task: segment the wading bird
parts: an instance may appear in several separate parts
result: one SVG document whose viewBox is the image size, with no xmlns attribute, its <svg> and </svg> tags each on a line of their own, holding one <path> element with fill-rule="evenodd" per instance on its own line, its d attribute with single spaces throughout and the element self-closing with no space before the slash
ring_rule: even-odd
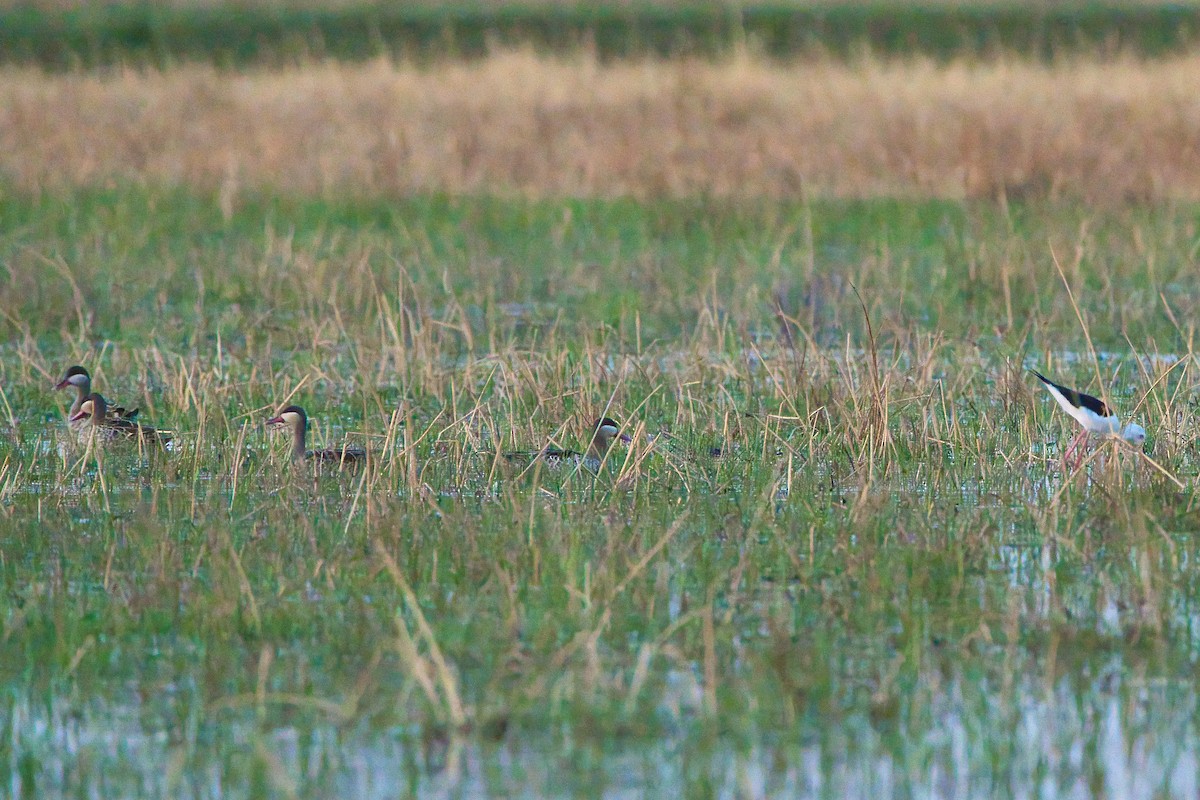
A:
<svg viewBox="0 0 1200 800">
<path fill-rule="evenodd" d="M 1064 453 L 1064 463 L 1067 463 L 1072 453 L 1078 450 L 1079 454 L 1073 468 L 1077 468 L 1083 457 L 1082 447 L 1092 433 L 1108 436 L 1118 435 L 1129 443 L 1139 446 L 1145 442 L 1146 430 L 1136 423 L 1129 423 L 1122 429 L 1117 415 L 1099 398 L 1057 384 L 1035 370 L 1030 370 L 1043 384 L 1062 409 L 1077 421 L 1083 428 Z"/>
<path fill-rule="evenodd" d="M 294 462 L 312 461 L 321 464 L 343 466 L 362 463 L 368 458 L 368 451 L 361 447 L 346 445 L 340 448 L 313 450 L 306 449 L 307 415 L 303 408 L 296 405 L 289 405 L 272 418 L 268 419 L 266 424 L 270 426 L 285 426 L 291 429 L 293 440 L 292 457 Z"/>
<path fill-rule="evenodd" d="M 512 461 L 534 462 L 540 460 L 548 469 L 557 470 L 564 466 L 573 468 L 580 465 L 593 472 L 598 471 L 614 439 L 627 443 L 632 441 L 628 435 L 620 432 L 620 425 L 611 418 L 605 417 L 593 423 L 591 440 L 586 453 L 570 450 L 566 450 L 551 446 L 537 452 L 508 452 L 503 454 L 505 459 Z"/>
<path fill-rule="evenodd" d="M 171 440 L 171 434 L 127 417 L 115 416 L 102 395 L 93 391 L 87 395 L 81 403 L 79 409 L 68 419 L 73 426 L 77 423 L 83 426 L 80 430 L 80 435 L 84 438 L 95 436 L 108 441 L 123 439 L 140 439 L 147 442 L 165 444 Z"/>
</svg>

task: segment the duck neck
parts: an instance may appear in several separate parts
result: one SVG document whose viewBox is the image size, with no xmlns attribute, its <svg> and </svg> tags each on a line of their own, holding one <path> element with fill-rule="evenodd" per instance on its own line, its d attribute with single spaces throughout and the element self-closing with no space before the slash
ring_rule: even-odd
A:
<svg viewBox="0 0 1200 800">
<path fill-rule="evenodd" d="M 293 460 L 298 461 L 304 461 L 306 458 L 306 422 L 302 419 L 293 429 Z"/>
<path fill-rule="evenodd" d="M 603 460 L 611 444 L 611 437 L 601 430 L 597 430 L 593 437 L 588 449 L 588 457 L 593 458 L 597 461 Z"/>
<path fill-rule="evenodd" d="M 107 406 L 103 399 L 96 395 L 92 400 L 92 413 L 90 417 L 91 424 L 97 428 L 103 428 L 107 420 Z"/>
<path fill-rule="evenodd" d="M 85 382 L 85 385 L 74 385 L 76 392 L 76 397 L 70 409 L 70 414 L 73 415 L 81 409 L 82 405 L 86 398 L 90 393 L 90 382 Z"/>
</svg>

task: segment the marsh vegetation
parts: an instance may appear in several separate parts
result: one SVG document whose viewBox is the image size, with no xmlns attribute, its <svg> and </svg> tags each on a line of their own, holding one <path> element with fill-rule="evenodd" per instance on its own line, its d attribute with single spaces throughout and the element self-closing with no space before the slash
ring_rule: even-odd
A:
<svg viewBox="0 0 1200 800">
<path fill-rule="evenodd" d="M 1195 63 L 806 65 L 561 62 L 511 52 L 480 63 L 422 71 L 382 64 L 223 75 L 204 68 L 100 74 L 5 73 L 0 127 L 0 421 L 0 787 L 24 796 L 374 797 L 476 794 L 615 796 L 652 785 L 689 796 L 1039 795 L 1192 797 L 1200 780 L 1195 664 L 1198 572 L 1196 281 L 1196 121 L 1180 92 Z M 62 419 L 71 397 L 50 388 L 70 364 L 87 364 L 98 389 L 174 435 L 170 448 L 77 445 Z M 1063 469 L 1062 448 L 1075 431 L 1026 368 L 1105 397 L 1150 432 L 1144 452 L 1105 441 L 1075 471 Z M 508 468 L 502 453 L 556 444 L 580 448 L 599 417 L 617 418 L 633 442 L 612 447 L 599 471 Z M 364 446 L 372 455 L 361 469 L 312 472 L 264 422 L 292 402 L 309 411 L 312 447 Z M 986 143 L 953 150 L 928 139 L 948 126 Z M 1100 124 L 1118 114 L 1139 134 Z"/>
</svg>

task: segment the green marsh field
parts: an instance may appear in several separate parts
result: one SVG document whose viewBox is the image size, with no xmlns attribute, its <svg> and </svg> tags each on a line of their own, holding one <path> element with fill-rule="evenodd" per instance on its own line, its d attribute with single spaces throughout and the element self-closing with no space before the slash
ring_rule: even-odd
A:
<svg viewBox="0 0 1200 800">
<path fill-rule="evenodd" d="M 0 69 L 0 797 L 144 798 L 643 797 L 1194 797 L 1200 789 L 1200 515 L 1196 327 L 1200 305 L 1200 118 L 1189 92 L 1200 58 L 900 60 L 769 62 L 751 53 L 618 63 L 506 50 L 475 62 L 50 70 L 21 64 Z M 86 365 L 98 390 L 174 436 L 169 446 L 76 440 L 64 420 L 73 395 L 52 388 L 71 364 Z M 1075 427 L 1028 369 L 1099 396 L 1149 432 L 1144 449 L 1097 438 L 1078 469 L 1063 460 Z M 372 455 L 356 470 L 292 463 L 287 436 L 264 424 L 289 402 L 308 409 L 311 446 L 363 445 Z M 504 458 L 551 444 L 582 449 L 600 416 L 616 418 L 633 441 L 613 447 L 596 473 Z M 842 99 L 805 115 L 797 109 L 822 95 Z"/>
</svg>

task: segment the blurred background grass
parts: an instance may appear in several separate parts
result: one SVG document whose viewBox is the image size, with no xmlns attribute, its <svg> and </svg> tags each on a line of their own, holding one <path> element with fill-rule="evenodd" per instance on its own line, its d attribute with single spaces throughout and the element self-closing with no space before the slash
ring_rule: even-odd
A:
<svg viewBox="0 0 1200 800">
<path fill-rule="evenodd" d="M 9 1 L 0 6 L 0 61 L 52 68 L 91 67 L 109 64 L 169 65 L 183 61 L 201 61 L 223 66 L 278 65 L 319 58 L 358 61 L 384 56 L 405 60 L 481 56 L 496 49 L 528 46 L 539 52 L 565 53 L 584 47 L 602 59 L 642 56 L 721 55 L 743 45 L 772 58 L 811 56 L 851 57 L 864 52 L 886 57 L 930 56 L 938 59 L 1006 53 L 1039 59 L 1098 54 L 1158 57 L 1190 49 L 1200 37 L 1200 6 L 1195 3 L 975 2 L 792 2 L 758 3 L 675 2 L 467 2 L 463 3 L 255 2 L 84 3 L 71 0 Z"/>
</svg>

